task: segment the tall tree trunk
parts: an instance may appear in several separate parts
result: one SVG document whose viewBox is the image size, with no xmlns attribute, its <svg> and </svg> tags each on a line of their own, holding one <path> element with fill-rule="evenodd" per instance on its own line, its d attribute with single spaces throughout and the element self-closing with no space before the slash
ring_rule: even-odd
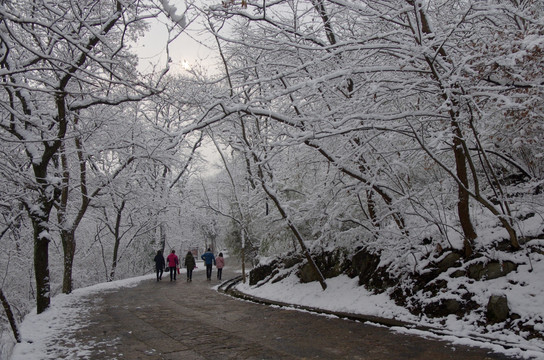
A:
<svg viewBox="0 0 544 360">
<path fill-rule="evenodd" d="M 458 193 L 457 210 L 464 237 L 463 249 L 466 257 L 470 256 L 473 251 L 473 245 L 477 235 L 471 220 L 470 213 L 470 199 L 468 175 L 467 166 L 467 159 L 469 154 L 465 152 L 466 147 L 464 141 L 463 133 L 459 121 L 460 116 L 459 111 L 454 109 L 459 109 L 459 99 L 453 95 L 461 91 L 457 88 L 448 88 L 447 83 L 443 80 L 440 72 L 437 68 L 435 59 L 428 54 L 424 54 L 425 60 L 431 72 L 434 79 L 439 83 L 443 100 L 452 104 L 449 113 L 451 126 L 453 134 L 453 144 L 452 148 L 454 153 L 456 176 L 461 184 L 458 187 Z M 422 47 L 427 46 L 423 44 L 424 40 L 421 33 L 429 37 L 433 34 L 429 21 L 425 13 L 423 3 L 415 0 L 405 0 L 408 4 L 414 7 L 414 12 L 416 19 L 415 23 L 412 28 L 416 42 Z M 431 46 L 432 49 L 447 62 L 450 60 L 448 55 L 443 47 Z"/>
<path fill-rule="evenodd" d="M 75 252 L 75 237 L 73 228 L 67 223 L 67 210 L 69 194 L 70 178 L 70 174 L 66 152 L 65 144 L 63 141 L 60 147 L 60 155 L 62 170 L 62 186 L 59 206 L 57 212 L 57 218 L 60 229 L 60 233 L 63 250 L 63 267 L 64 265 L 62 292 L 66 294 L 71 293 L 72 289 L 72 276 L 73 260 Z"/>
<path fill-rule="evenodd" d="M 17 343 L 21 343 L 21 336 L 18 329 L 13 312 L 9 303 L 7 299 L 4 294 L 2 289 L 0 289 L 0 302 L 1 302 L 11 327 L 12 331 Z"/>
<path fill-rule="evenodd" d="M 244 284 L 246 283 L 246 279 L 245 260 L 245 232 L 243 228 L 241 230 L 241 254 L 242 272 L 242 276 L 243 282 Z"/>
<path fill-rule="evenodd" d="M 281 216 L 286 221 L 289 228 L 298 241 L 302 251 L 321 286 L 324 291 L 327 287 L 324 276 L 311 256 L 309 251 L 304 242 L 302 235 L 285 210 L 280 201 L 280 200 L 273 189 L 269 187 L 265 180 L 262 162 L 260 161 L 256 161 L 258 168 L 258 172 L 261 185 L 262 188 L 275 205 Z M 256 154 L 253 153 L 254 158 L 258 158 Z"/>
<path fill-rule="evenodd" d="M 322 20 L 328 41 L 331 45 L 335 45 L 337 43 L 335 34 L 333 30 L 329 15 L 325 7 L 323 0 L 312 0 L 312 3 Z"/>
<path fill-rule="evenodd" d="M 34 267 L 36 286 L 36 297 L 37 313 L 40 314 L 48 308 L 50 304 L 50 280 L 48 251 L 48 247 L 50 240 L 50 234 L 48 225 L 48 212 L 46 213 L 37 214 L 33 212 L 30 217 L 33 225 L 34 249 Z"/>
<path fill-rule="evenodd" d="M 126 202 L 127 201 L 123 200 L 120 207 L 117 209 L 117 213 L 114 231 L 113 233 L 114 237 L 114 244 L 112 264 L 110 275 L 108 281 L 113 281 L 115 277 L 115 273 L 118 260 L 118 252 L 120 244 L 121 239 L 120 228 L 122 217 L 122 213 L 125 206 Z"/>
<path fill-rule="evenodd" d="M 464 237 L 463 247 L 466 258 L 472 255 L 474 242 L 477 237 L 477 235 L 472 223 L 470 215 L 470 207 L 469 194 L 467 190 L 469 187 L 466 158 L 469 155 L 464 153 L 462 134 L 461 130 L 457 122 L 452 121 L 455 136 L 453 140 L 453 149 L 455 157 L 456 174 L 463 186 L 458 186 L 458 195 L 457 210 Z"/>
<path fill-rule="evenodd" d="M 61 230 L 61 238 L 63 249 L 63 263 L 64 267 L 63 272 L 63 282 L 62 291 L 64 294 L 68 294 L 72 292 L 72 281 L 73 265 L 75 253 L 76 245 L 75 237 L 75 233 L 73 229 L 69 230 Z"/>
<path fill-rule="evenodd" d="M 275 204 L 283 219 L 287 221 L 288 226 L 298 241 L 305 256 L 309 264 L 317 278 L 323 290 L 327 289 L 327 285 L 324 277 L 317 265 L 313 259 L 308 249 L 305 244 L 302 236 L 298 229 L 292 221 L 281 204 L 278 198 L 263 180 L 262 183 L 262 187 L 265 192 L 274 203 Z"/>
<path fill-rule="evenodd" d="M 40 194 L 36 204 L 25 204 L 25 205 L 33 226 L 34 254 L 34 266 L 36 286 L 36 297 L 37 313 L 39 314 L 46 310 L 50 304 L 50 276 L 49 267 L 48 248 L 51 237 L 49 224 L 51 211 L 54 203 L 60 196 L 60 189 L 47 180 L 47 171 L 49 160 L 33 164 L 34 175 L 39 187 Z M 43 158 L 48 159 L 52 158 L 52 154 L 56 152 L 56 148 L 46 148 Z"/>
<path fill-rule="evenodd" d="M 159 226 L 159 233 L 160 249 L 164 254 L 164 250 L 166 245 L 166 234 L 165 227 L 163 223 L 162 222 Z"/>
<path fill-rule="evenodd" d="M 373 191 L 371 190 L 366 190 L 366 197 L 367 207 L 369 215 L 369 217 L 372 222 L 374 226 L 379 226 L 379 223 L 377 218 L 376 209 L 376 204 L 373 197 Z"/>
</svg>

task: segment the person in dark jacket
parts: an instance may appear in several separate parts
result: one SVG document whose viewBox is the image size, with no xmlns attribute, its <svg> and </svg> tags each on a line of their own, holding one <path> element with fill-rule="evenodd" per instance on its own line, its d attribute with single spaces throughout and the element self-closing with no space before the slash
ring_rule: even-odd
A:
<svg viewBox="0 0 544 360">
<path fill-rule="evenodd" d="M 188 251 L 188 252 L 185 258 L 185 264 L 187 271 L 187 282 L 191 282 L 192 280 L 192 275 L 193 271 L 196 266 L 196 262 L 193 255 L 191 251 Z"/>
<path fill-rule="evenodd" d="M 211 248 L 208 248 L 206 252 L 201 256 L 201 259 L 204 260 L 206 267 L 206 272 L 207 280 L 210 281 L 212 272 L 212 267 L 215 263 L 215 257 L 211 251 Z"/>
<path fill-rule="evenodd" d="M 163 255 L 161 250 L 158 250 L 154 260 L 156 267 L 157 281 L 158 281 L 162 280 L 162 276 L 164 271 L 165 265 L 165 259 Z"/>
</svg>

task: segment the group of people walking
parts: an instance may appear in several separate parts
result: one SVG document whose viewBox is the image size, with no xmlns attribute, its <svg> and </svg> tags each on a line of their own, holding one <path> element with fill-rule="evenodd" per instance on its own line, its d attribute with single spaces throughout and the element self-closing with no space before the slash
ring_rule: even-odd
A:
<svg viewBox="0 0 544 360">
<path fill-rule="evenodd" d="M 180 261 L 174 250 L 172 250 L 165 260 L 161 250 L 158 251 L 154 259 L 156 269 L 157 281 L 161 281 L 167 263 L 170 274 L 170 281 L 176 281 L 176 275 L 180 273 Z M 209 247 L 206 252 L 200 256 L 206 266 L 206 276 L 208 281 L 211 281 L 212 271 L 213 265 L 215 265 L 217 269 L 217 279 L 221 281 L 222 274 L 222 270 L 225 264 L 225 262 L 222 252 L 216 258 Z M 196 268 L 196 261 L 191 251 L 188 251 L 185 257 L 184 262 L 187 272 L 187 283 L 192 281 L 193 270 Z"/>
<path fill-rule="evenodd" d="M 224 258 L 222 253 L 219 253 L 218 257 L 215 257 L 213 253 L 209 247 L 206 252 L 200 256 L 204 262 L 206 266 L 206 276 L 208 281 L 211 281 L 212 269 L 213 265 L 216 265 L 217 271 L 217 279 L 221 281 L 222 274 L 222 270 L 224 266 Z"/>
</svg>

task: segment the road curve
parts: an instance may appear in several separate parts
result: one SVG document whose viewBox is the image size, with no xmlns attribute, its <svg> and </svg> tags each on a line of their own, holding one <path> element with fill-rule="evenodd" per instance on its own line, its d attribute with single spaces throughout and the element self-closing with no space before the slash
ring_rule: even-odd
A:
<svg viewBox="0 0 544 360">
<path fill-rule="evenodd" d="M 177 281 L 171 283 L 166 276 L 160 283 L 154 280 L 144 281 L 136 287 L 104 292 L 95 295 L 88 305 L 93 309 L 85 317 L 85 326 L 74 335 L 77 341 L 69 340 L 78 349 L 89 349 L 79 357 L 91 360 L 136 359 L 158 360 L 163 359 L 353 359 L 383 360 L 416 359 L 435 360 L 456 359 L 491 360 L 512 359 L 501 354 L 490 353 L 487 349 L 460 346 L 441 341 L 396 333 L 385 327 L 369 325 L 353 321 L 263 305 L 236 299 L 211 289 L 220 282 L 214 280 L 207 282 L 203 270 L 195 273 L 192 283 L 185 282 L 185 274 L 178 275 Z M 223 279 L 236 276 L 226 268 Z"/>
</svg>

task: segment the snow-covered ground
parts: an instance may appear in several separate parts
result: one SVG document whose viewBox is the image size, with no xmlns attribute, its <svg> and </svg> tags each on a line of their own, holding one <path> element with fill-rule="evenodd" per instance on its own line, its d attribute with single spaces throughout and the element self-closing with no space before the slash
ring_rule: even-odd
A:
<svg viewBox="0 0 544 360">
<path fill-rule="evenodd" d="M 459 320 L 452 316 L 443 321 L 416 317 L 403 308 L 397 306 L 385 294 L 375 295 L 370 293 L 362 287 L 357 286 L 357 280 L 344 276 L 327 280 L 327 288 L 324 292 L 318 283 L 301 284 L 294 275 L 280 282 L 255 288 L 241 282 L 236 289 L 251 295 L 289 303 L 310 306 L 329 310 L 364 314 L 396 319 L 428 326 L 440 329 L 441 335 L 435 333 L 397 327 L 393 331 L 416 334 L 422 336 L 441 338 L 456 344 L 484 347 L 511 356 L 527 359 L 544 359 L 544 343 L 540 341 L 528 341 L 503 329 L 488 328 L 486 334 L 482 334 L 480 329 L 474 327 L 470 319 Z M 92 295 L 100 292 L 136 286 L 142 281 L 154 278 L 154 274 L 107 283 L 75 290 L 72 294 L 55 296 L 52 300 L 50 309 L 38 316 L 35 312 L 26 316 L 20 328 L 22 334 L 23 342 L 14 347 L 10 360 L 45 359 L 57 359 L 63 352 L 63 346 L 69 346 L 72 351 L 76 344 L 58 345 L 64 343 L 59 339 L 66 340 L 65 334 L 73 332 L 85 325 L 81 320 L 88 310 Z M 524 314 L 537 312 L 541 315 L 544 310 L 544 295 L 541 291 L 541 285 L 513 290 L 520 296 L 509 296 L 509 304 L 512 310 Z M 543 283 L 537 276 L 544 270 L 544 261 L 536 261 L 535 265 L 534 278 L 525 278 L 526 283 L 539 284 Z M 84 357 L 90 349 L 82 348 L 78 349 L 77 359 Z M 491 288 L 499 286 L 498 284 L 488 286 Z M 53 349 L 50 344 L 55 344 Z"/>
</svg>

